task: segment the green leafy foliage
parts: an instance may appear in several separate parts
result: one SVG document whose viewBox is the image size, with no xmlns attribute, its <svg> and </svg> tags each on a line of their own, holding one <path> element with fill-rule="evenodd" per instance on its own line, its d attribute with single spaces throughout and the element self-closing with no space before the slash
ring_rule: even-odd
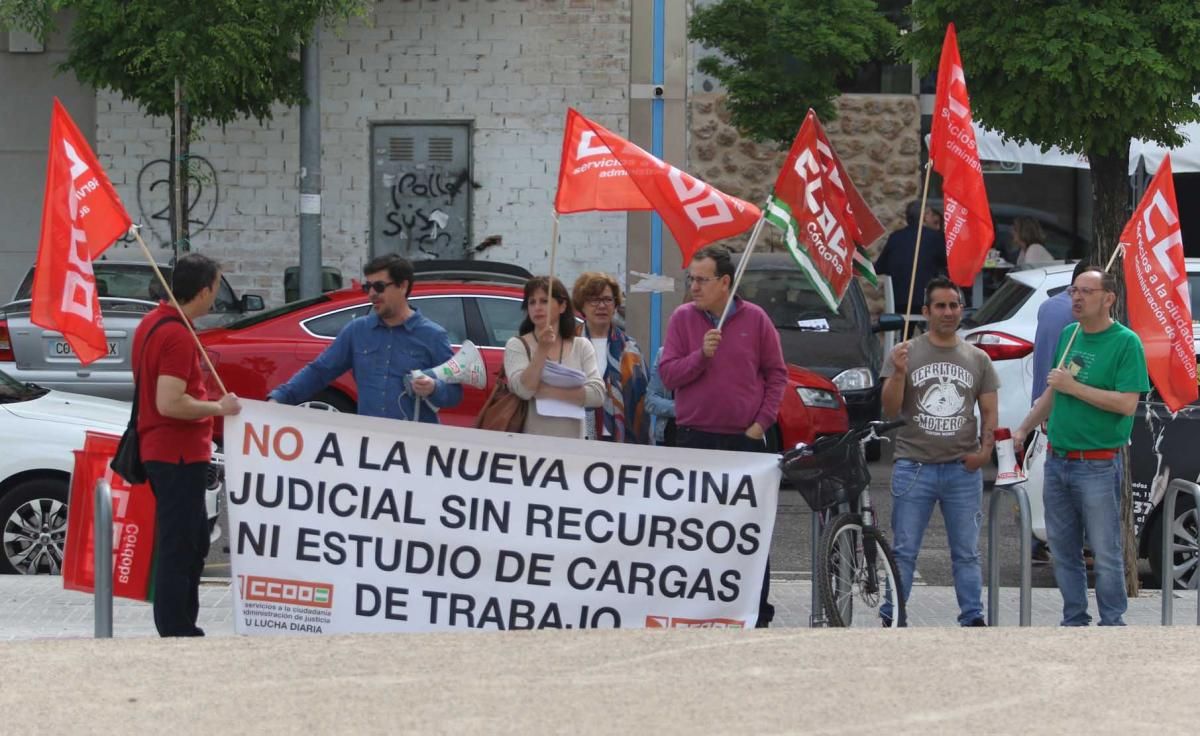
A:
<svg viewBox="0 0 1200 736">
<path fill-rule="evenodd" d="M 182 80 L 189 116 L 194 123 L 226 123 L 242 117 L 270 119 L 272 104 L 298 105 L 303 100 L 298 52 L 303 43 L 310 37 L 317 19 L 332 13 L 345 16 L 362 8 L 360 0 L 74 0 L 75 21 L 71 29 L 68 59 L 63 66 L 82 81 L 101 89 L 110 89 L 141 105 L 149 115 L 168 116 L 174 108 L 174 80 Z"/>
<path fill-rule="evenodd" d="M 721 53 L 725 57 L 710 56 L 699 60 L 699 70 L 718 79 L 728 92 L 728 103 L 734 125 L 753 138 L 791 142 L 810 106 L 825 121 L 836 117 L 833 101 L 839 94 L 838 82 L 852 77 L 863 64 L 887 55 L 896 35 L 896 28 L 879 13 L 875 0 L 725 0 L 695 11 L 689 26 L 690 37 Z"/>
<path fill-rule="evenodd" d="M 923 71 L 935 70 L 947 24 L 955 22 L 975 119 L 1021 140 L 1091 155 L 1125 155 L 1131 138 L 1147 138 L 1172 147 L 1182 143 L 1175 127 L 1200 119 L 1200 107 L 1192 99 L 1200 89 L 1200 4 L 1194 0 L 1059 0 L 1050 3 L 1027 0 L 922 0 L 912 6 L 915 30 L 901 41 Z"/>
</svg>

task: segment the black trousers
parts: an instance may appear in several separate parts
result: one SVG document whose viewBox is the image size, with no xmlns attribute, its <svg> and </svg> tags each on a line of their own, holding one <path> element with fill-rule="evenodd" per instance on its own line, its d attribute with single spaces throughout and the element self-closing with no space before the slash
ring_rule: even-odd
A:
<svg viewBox="0 0 1200 736">
<path fill-rule="evenodd" d="M 203 636 L 203 631 L 196 626 L 199 607 L 199 583 L 210 542 L 205 502 L 206 478 L 208 463 L 182 463 L 145 462 L 147 475 L 156 499 L 156 566 L 154 572 L 154 597 L 153 610 L 156 629 L 161 637 Z"/>
<path fill-rule="evenodd" d="M 754 440 L 743 434 L 723 434 L 707 432 L 679 425 L 676 429 L 675 445 L 679 447 L 698 449 L 752 452 L 763 452 L 767 450 L 764 440 Z M 770 565 L 768 557 L 763 579 L 758 617 L 755 628 L 767 628 L 774 617 L 774 606 L 769 602 L 770 576 Z M 767 539 L 763 542 L 769 546 L 772 540 Z"/>
</svg>

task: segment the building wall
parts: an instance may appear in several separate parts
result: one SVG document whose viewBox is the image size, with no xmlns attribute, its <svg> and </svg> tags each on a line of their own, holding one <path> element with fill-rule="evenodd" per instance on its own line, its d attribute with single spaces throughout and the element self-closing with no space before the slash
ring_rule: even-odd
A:
<svg viewBox="0 0 1200 736">
<path fill-rule="evenodd" d="M 480 258 L 518 263 L 538 273 L 547 271 L 563 122 L 568 105 L 623 135 L 628 129 L 630 0 L 379 0 L 369 20 L 352 22 L 341 33 L 324 32 L 321 41 L 321 87 L 324 263 L 339 268 L 346 280 L 358 276 L 370 254 L 371 124 L 396 122 L 469 121 L 472 126 L 473 243 L 498 234 L 502 243 L 477 254 Z M 234 288 L 264 295 L 270 303 L 283 301 L 283 268 L 299 263 L 298 110 L 278 107 L 273 120 L 204 127 L 191 150 L 203 172 L 191 214 L 193 248 L 222 260 Z M 103 91 L 97 98 L 97 151 L 134 219 L 147 223 L 152 244 L 169 259 L 165 175 L 169 152 L 169 120 L 146 118 L 135 105 Z M 589 268 L 625 274 L 625 215 L 588 213 L 562 219 L 556 272 L 567 279 Z"/>
<path fill-rule="evenodd" d="M 79 84 L 73 75 L 56 73 L 57 66 L 66 60 L 67 38 L 65 28 L 69 27 L 70 15 L 60 17 L 57 32 L 42 46 L 23 34 L 0 30 L 0 137 L 0 290 L 0 305 L 8 300 L 35 259 L 40 234 L 42 201 L 44 192 L 52 102 L 55 95 L 59 98 L 86 137 L 94 143 L 95 119 L 95 98 L 91 89 Z"/>
</svg>

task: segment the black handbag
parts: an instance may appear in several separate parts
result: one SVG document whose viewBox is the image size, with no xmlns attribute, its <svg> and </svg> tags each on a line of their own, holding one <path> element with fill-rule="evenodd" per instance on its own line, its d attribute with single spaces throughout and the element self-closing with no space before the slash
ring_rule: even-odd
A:
<svg viewBox="0 0 1200 736">
<path fill-rule="evenodd" d="M 140 440 L 137 428 L 139 389 L 138 381 L 135 376 L 134 385 L 134 395 L 129 423 L 120 440 L 113 458 L 110 462 L 110 468 L 131 485 L 144 483 L 147 479 L 145 467 L 140 454 Z M 169 317 L 161 320 L 150 329 L 143 343 L 143 347 L 148 344 L 152 334 L 162 325 L 171 322 L 183 322 L 178 317 Z"/>
</svg>

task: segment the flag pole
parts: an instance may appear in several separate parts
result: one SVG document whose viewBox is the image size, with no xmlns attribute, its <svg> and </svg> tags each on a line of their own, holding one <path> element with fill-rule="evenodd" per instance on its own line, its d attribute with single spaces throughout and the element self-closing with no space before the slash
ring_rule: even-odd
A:
<svg viewBox="0 0 1200 736">
<path fill-rule="evenodd" d="M 183 318 L 183 322 L 191 335 L 199 351 L 202 358 L 209 369 L 223 396 L 228 393 L 209 357 L 198 337 L 191 323 L 187 318 L 165 278 L 158 267 L 149 249 L 140 235 L 139 226 L 134 226 L 130 229 L 164 289 L 169 300 Z"/>
<path fill-rule="evenodd" d="M 751 255 L 765 222 L 766 207 L 765 206 L 759 219 L 755 225 L 741 259 L 736 270 L 729 297 L 716 328 L 719 332 L 727 318 L 743 274 L 750 260 Z"/>
<path fill-rule="evenodd" d="M 927 197 L 933 168 L 932 163 L 932 157 L 927 163 L 927 168 L 922 195 L 916 240 L 913 252 L 913 257 L 906 305 L 904 327 L 902 333 L 902 341 L 908 340 L 911 317 L 911 308 L 917 270 L 919 252 L 921 246 Z"/>
<path fill-rule="evenodd" d="M 1072 346 L 1080 330 L 1080 323 L 1076 321 L 1074 330 L 1063 353 L 1057 368 L 1061 369 L 1065 363 L 1066 359 L 1070 352 Z M 1107 264 L 1103 270 L 1106 274 L 1110 270 L 1118 254 L 1122 253 L 1124 248 L 1123 244 L 1118 244 L 1118 248 L 1115 248 Z"/>
<path fill-rule="evenodd" d="M 548 277 L 547 292 L 548 300 L 552 302 L 556 299 L 553 293 L 553 283 L 555 276 L 555 270 L 557 246 L 559 235 L 559 217 L 556 211 L 553 216 L 552 235 L 552 241 L 550 255 L 549 273 Z"/>
</svg>

